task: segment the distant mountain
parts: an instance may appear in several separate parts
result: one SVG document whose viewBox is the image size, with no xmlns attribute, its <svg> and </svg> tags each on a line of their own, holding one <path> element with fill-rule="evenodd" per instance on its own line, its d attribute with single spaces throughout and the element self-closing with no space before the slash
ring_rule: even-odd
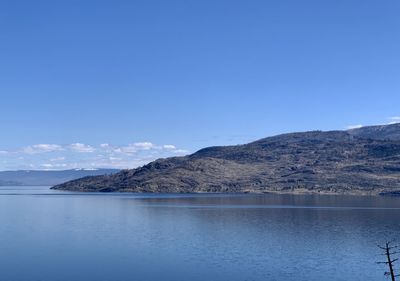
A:
<svg viewBox="0 0 400 281">
<path fill-rule="evenodd" d="M 111 169 L 99 169 L 93 170 L 78 169 L 74 170 L 52 171 L 31 170 L 9 171 L 0 171 L 0 186 L 40 186 L 38 185 L 47 186 L 51 186 L 59 184 L 68 181 L 88 176 L 93 176 L 111 174 L 119 172 L 121 170 Z"/>
<path fill-rule="evenodd" d="M 302 193 L 307 192 L 333 194 L 366 194 L 395 193 L 400 191 L 400 124 L 382 126 L 374 126 L 345 131 L 317 131 L 285 134 L 266 138 L 244 145 L 205 148 L 191 155 L 157 160 L 137 169 L 125 170 L 112 175 L 89 177 L 72 181 L 52 187 L 61 190 L 90 191 L 155 192 L 169 193 L 206 192 L 279 192 Z"/>
</svg>

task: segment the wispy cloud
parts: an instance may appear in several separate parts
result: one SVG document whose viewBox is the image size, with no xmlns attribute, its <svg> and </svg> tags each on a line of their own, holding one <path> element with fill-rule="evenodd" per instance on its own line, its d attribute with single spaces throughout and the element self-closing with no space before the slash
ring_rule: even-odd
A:
<svg viewBox="0 0 400 281">
<path fill-rule="evenodd" d="M 351 130 L 351 129 L 355 129 L 363 127 L 363 125 L 362 124 L 359 124 L 355 125 L 350 125 L 346 126 L 346 129 Z"/>
<path fill-rule="evenodd" d="M 97 150 L 93 147 L 92 146 L 81 143 L 73 143 L 75 144 L 71 144 L 69 147 L 71 150 L 80 153 L 91 153 Z"/>
<path fill-rule="evenodd" d="M 156 147 L 153 143 L 149 142 L 139 142 L 131 144 L 131 146 L 135 147 L 139 149 L 148 150 Z"/>
<path fill-rule="evenodd" d="M 388 117 L 389 121 L 388 124 L 393 124 L 400 123 L 400 116 L 394 116 L 389 118 Z"/>
<path fill-rule="evenodd" d="M 379 123 L 378 121 L 377 123 L 368 125 L 368 126 L 379 125 L 388 125 L 400 123 L 400 116 L 391 116 L 393 117 L 386 118 L 386 121 Z M 355 125 L 350 125 L 346 126 L 347 131 L 348 130 L 360 128 L 365 126 L 361 124 L 357 124 Z"/>
<path fill-rule="evenodd" d="M 40 164 L 40 168 L 41 166 L 44 170 L 48 170 L 63 169 L 68 168 L 68 165 L 63 163 L 59 164 L 47 163 L 43 164 Z"/>
<path fill-rule="evenodd" d="M 163 148 L 169 150 L 173 150 L 177 148 L 173 145 L 163 145 Z"/>
<path fill-rule="evenodd" d="M 49 161 L 54 162 L 64 161 L 66 158 L 62 156 L 58 157 L 49 159 Z"/>
<path fill-rule="evenodd" d="M 63 169 L 90 168 L 118 168 L 120 169 L 133 168 L 143 165 L 158 158 L 162 158 L 174 156 L 181 156 L 189 153 L 189 151 L 175 146 L 171 144 L 157 144 L 147 141 L 141 142 L 134 142 L 124 145 L 115 145 L 107 143 L 103 143 L 99 145 L 94 145 L 81 143 L 63 144 L 36 144 L 13 150 L 0 150 L 1 159 L 0 166 L 0 170 L 31 169 L 58 170 Z"/>
<path fill-rule="evenodd" d="M 33 154 L 46 153 L 63 150 L 63 148 L 61 145 L 53 144 L 35 144 L 37 145 L 33 145 L 22 148 L 22 152 L 28 154 Z"/>
</svg>

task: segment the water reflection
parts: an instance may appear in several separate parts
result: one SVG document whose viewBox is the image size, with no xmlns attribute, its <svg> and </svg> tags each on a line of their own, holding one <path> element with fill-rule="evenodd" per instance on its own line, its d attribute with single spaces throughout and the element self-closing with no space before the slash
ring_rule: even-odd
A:
<svg viewBox="0 0 400 281">
<path fill-rule="evenodd" d="M 382 197 L 260 195 L 156 195 L 67 193 L 51 191 L 46 188 L 0 188 L 0 265 L 4 280 L 82 281 L 155 280 L 307 280 L 335 280 L 383 280 L 383 268 L 375 263 L 380 257 L 380 251 L 374 246 L 387 238 L 400 240 L 398 219 L 400 214 L 400 202 L 398 198 Z"/>
</svg>

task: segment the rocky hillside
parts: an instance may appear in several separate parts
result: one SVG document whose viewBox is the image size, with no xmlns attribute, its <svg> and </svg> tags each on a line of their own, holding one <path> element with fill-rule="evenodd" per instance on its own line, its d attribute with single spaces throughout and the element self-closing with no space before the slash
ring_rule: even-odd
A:
<svg viewBox="0 0 400 281">
<path fill-rule="evenodd" d="M 112 175 L 88 177 L 64 183 L 52 188 L 62 190 L 84 191 L 156 192 L 167 193 L 196 192 L 289 192 L 296 193 L 307 192 L 361 194 L 378 194 L 400 191 L 400 124 L 391 125 L 366 127 L 347 131 L 317 131 L 286 134 L 266 138 L 244 145 L 205 148 L 191 155 L 157 160 L 137 169 L 125 170 Z"/>
</svg>

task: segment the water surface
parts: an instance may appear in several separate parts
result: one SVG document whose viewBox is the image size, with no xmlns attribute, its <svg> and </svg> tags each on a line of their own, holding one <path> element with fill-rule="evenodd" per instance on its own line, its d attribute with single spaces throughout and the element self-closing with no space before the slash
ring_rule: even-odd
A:
<svg viewBox="0 0 400 281">
<path fill-rule="evenodd" d="M 383 275 L 385 268 L 375 262 L 382 259 L 377 244 L 389 239 L 400 241 L 400 198 L 380 197 L 293 195 L 152 195 L 79 193 L 52 191 L 45 187 L 0 187 L 0 281 L 121 281 L 136 280 L 151 281 L 155 280 L 172 281 L 188 280 L 195 281 L 294 280 L 298 281 L 343 280 L 387 280 Z"/>
</svg>

